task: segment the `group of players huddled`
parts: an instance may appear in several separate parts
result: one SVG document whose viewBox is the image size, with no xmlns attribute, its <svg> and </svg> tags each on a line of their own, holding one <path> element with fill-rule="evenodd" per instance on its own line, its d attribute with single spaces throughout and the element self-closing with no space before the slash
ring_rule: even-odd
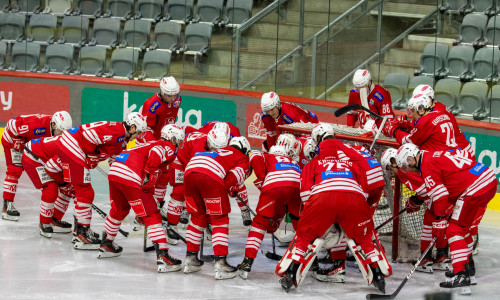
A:
<svg viewBox="0 0 500 300">
<path fill-rule="evenodd" d="M 288 213 L 296 234 L 276 268 L 282 287 L 288 292 L 292 286 L 297 287 L 309 271 L 320 281 L 344 283 L 346 248 L 350 249 L 366 282 L 385 292 L 385 278 L 393 274 L 372 220 L 385 186 L 384 172 L 397 177 L 416 194 L 406 202 L 406 213 L 416 212 L 425 202 L 425 210 L 421 247 L 422 253 L 432 242 L 437 247 L 437 258 L 429 251 L 417 270 L 433 273 L 433 266 L 446 271 L 447 280 L 439 285 L 447 289 L 459 288 L 461 294 L 470 294 L 470 284 L 476 284 L 474 263 L 472 259 L 473 238 L 488 203 L 495 195 L 498 183 L 492 170 L 475 160 L 474 153 L 456 121 L 443 104 L 435 101 L 432 87 L 425 85 L 418 86 L 408 102 L 407 117 L 394 117 L 389 93 L 380 86 L 372 84 L 368 70 L 356 70 L 353 80 L 354 87 L 349 96 L 349 104 L 357 103 L 378 114 L 389 118 L 384 127 L 363 110 L 351 111 L 346 123 L 353 128 L 358 120 L 369 136 L 379 131 L 403 145 L 398 149 L 388 148 L 382 155 L 380 164 L 364 146 L 346 144 L 338 140 L 330 123 L 320 123 L 316 115 L 296 105 L 281 101 L 275 92 L 264 93 L 261 99 L 262 119 L 267 135 L 260 151 L 252 151 L 248 141 L 232 123 L 211 121 L 199 129 L 174 125 L 181 102 L 179 83 L 171 76 L 160 81 L 160 91 L 145 102 L 141 113 L 131 112 L 123 122 L 102 121 L 73 127 L 70 114 L 62 110 L 52 115 L 22 115 L 8 121 L 2 137 L 7 167 L 4 191 L 3 219 L 17 221 L 20 215 L 13 202 L 19 177 L 24 169 L 36 188 L 42 190 L 39 234 L 50 239 L 53 233 L 73 233 L 74 248 L 99 250 L 98 258 L 116 257 L 124 250 L 114 242 L 122 222 L 133 208 L 137 222 L 144 225 L 156 251 L 158 272 L 182 271 L 188 273 L 200 271 L 204 263 L 198 257 L 205 230 L 210 226 L 215 260 L 215 279 L 233 278 L 238 274 L 247 280 L 266 232 L 273 234 Z M 90 229 L 94 194 L 89 171 L 106 159 L 111 167 L 108 175 L 111 206 L 101 236 Z M 244 259 L 238 266 L 231 266 L 226 259 L 228 253 L 230 200 L 233 196 L 237 200 L 245 226 L 249 226 Z M 180 222 L 188 223 L 186 234 L 187 252 L 184 262 L 168 253 L 168 244 L 176 244 L 179 238 L 176 225 Z M 310 137 L 281 133 L 278 126 L 298 122 L 317 123 Z M 245 181 L 253 172 L 256 178 L 253 183 L 260 191 L 255 217 L 251 218 Z M 62 220 L 69 203 L 74 198 L 74 226 Z M 325 247 L 329 255 L 320 261 L 328 266 L 320 267 L 316 254 Z M 169 201 L 164 201 L 168 184 L 173 188 Z M 126 150 L 127 143 L 135 139 L 135 147 Z"/>
</svg>

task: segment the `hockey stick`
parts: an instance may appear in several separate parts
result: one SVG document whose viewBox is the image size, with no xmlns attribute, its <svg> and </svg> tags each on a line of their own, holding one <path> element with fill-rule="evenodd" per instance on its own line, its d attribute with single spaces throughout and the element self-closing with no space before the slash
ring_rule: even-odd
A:
<svg viewBox="0 0 500 300">
<path fill-rule="evenodd" d="M 402 213 L 406 212 L 406 207 L 405 207 L 395 215 L 392 217 L 388 219 L 381 224 L 376 227 L 375 230 L 377 230 L 377 231 L 383 227 L 390 222 L 399 217 Z"/>
<path fill-rule="evenodd" d="M 382 131 L 387 120 L 388 116 L 386 116 L 388 115 L 384 116 L 381 124 L 378 129 L 376 134 L 370 146 L 369 150 L 371 151 L 373 148 L 379 136 Z"/>
<path fill-rule="evenodd" d="M 145 225 L 144 227 L 144 235 L 143 248 L 143 252 L 147 252 L 155 250 L 154 246 L 147 246 L 147 229 Z"/>
<path fill-rule="evenodd" d="M 421 255 L 415 264 L 401 284 L 400 284 L 395 292 L 389 295 L 375 294 L 368 294 L 366 295 L 366 299 L 370 300 L 371 299 L 392 299 L 396 298 L 398 294 L 412 275 L 421 262 L 425 257 L 430 250 L 434 245 L 437 239 L 438 238 L 434 237 L 429 245 Z"/>
<path fill-rule="evenodd" d="M 213 262 L 215 260 L 215 256 L 213 255 L 204 255 L 204 250 L 203 252 L 204 246 L 204 234 L 203 232 L 200 248 L 200 260 L 206 262 Z"/>
<path fill-rule="evenodd" d="M 360 109 L 364 110 L 368 113 L 373 117 L 379 119 L 383 119 L 383 117 L 375 113 L 369 109 L 365 107 L 360 104 L 350 104 L 340 108 L 334 112 L 335 117 L 339 117 L 345 114 L 350 111 Z"/>
</svg>

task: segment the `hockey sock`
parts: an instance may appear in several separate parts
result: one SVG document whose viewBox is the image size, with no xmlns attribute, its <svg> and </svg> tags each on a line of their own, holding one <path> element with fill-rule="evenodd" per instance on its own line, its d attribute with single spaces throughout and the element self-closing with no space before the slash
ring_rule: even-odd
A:
<svg viewBox="0 0 500 300">
<path fill-rule="evenodd" d="M 91 204 L 85 203 L 77 202 L 75 206 L 75 214 L 78 221 L 78 224 L 83 225 L 89 226 L 91 222 L 92 214 Z"/>
<path fill-rule="evenodd" d="M 177 225 L 179 223 L 181 212 L 182 214 L 182 209 L 184 205 L 184 202 L 182 201 L 175 200 L 171 198 L 168 204 L 167 217 L 169 223 L 173 225 Z"/>
<path fill-rule="evenodd" d="M 214 251 L 214 255 L 219 256 L 226 256 L 228 253 L 228 248 L 229 218 L 227 214 L 225 215 L 216 215 L 218 216 L 212 215 L 211 218 L 213 227 L 212 230 L 212 243 Z"/>
<path fill-rule="evenodd" d="M 166 194 L 167 188 L 166 186 L 160 186 L 156 185 L 154 191 L 154 197 L 158 203 L 163 202 Z"/>
<path fill-rule="evenodd" d="M 425 251 L 429 245 L 433 237 L 432 234 L 432 221 L 433 217 L 429 212 L 425 212 L 424 216 L 423 225 L 423 231 L 422 231 L 420 247 L 421 252 Z"/>
<path fill-rule="evenodd" d="M 63 217 L 67 209 L 72 198 L 69 197 L 60 193 L 59 194 L 55 202 L 54 211 L 54 218 L 61 220 Z"/>
<path fill-rule="evenodd" d="M 198 218 L 192 216 L 186 230 L 187 251 L 190 252 L 197 252 L 199 251 L 201 242 L 203 237 L 203 234 L 207 225 L 206 224 L 202 224 L 198 225 L 195 223 L 203 223 L 196 219 Z"/>
<path fill-rule="evenodd" d="M 256 225 L 252 225 L 250 230 L 248 236 L 245 248 L 245 257 L 255 259 L 260 248 L 262 241 L 264 238 L 266 231 L 265 229 L 261 228 L 262 226 L 259 224 L 254 224 Z"/>
<path fill-rule="evenodd" d="M 469 228 L 464 228 L 454 223 L 449 223 L 447 230 L 448 239 L 453 270 L 455 274 L 461 271 L 465 270 L 465 266 L 468 261 L 468 257 L 472 250 L 472 237 L 468 234 Z"/>
<path fill-rule="evenodd" d="M 43 224 L 50 224 L 52 221 L 53 212 L 54 208 L 54 203 L 47 203 L 43 201 L 41 201 L 40 208 L 40 222 Z"/>
<path fill-rule="evenodd" d="M 106 218 L 104 227 L 107 235 L 107 240 L 114 240 L 120 228 L 122 221 L 117 220 L 113 218 L 108 215 Z"/>
<path fill-rule="evenodd" d="M 474 244 L 473 240 L 472 235 L 469 233 L 465 235 L 465 242 L 467 243 L 468 251 L 468 255 L 472 254 L 473 248 L 473 242 Z"/>
<path fill-rule="evenodd" d="M 159 250 L 168 249 L 167 240 L 165 233 L 161 224 L 153 224 L 147 227 L 147 233 L 148 237 L 152 242 L 153 243 L 157 243 L 159 246 Z"/>
<path fill-rule="evenodd" d="M 54 209 L 54 203 L 57 197 L 58 191 L 58 186 L 55 182 L 51 182 L 46 186 L 42 188 L 42 193 L 40 207 L 40 220 L 42 224 L 49 224 L 52 222 L 52 218 Z"/>
<path fill-rule="evenodd" d="M 346 249 L 347 243 L 347 239 L 345 235 L 344 235 L 340 243 L 339 243 L 332 248 L 326 250 L 329 251 L 332 259 L 337 259 L 346 260 L 347 256 Z"/>
</svg>

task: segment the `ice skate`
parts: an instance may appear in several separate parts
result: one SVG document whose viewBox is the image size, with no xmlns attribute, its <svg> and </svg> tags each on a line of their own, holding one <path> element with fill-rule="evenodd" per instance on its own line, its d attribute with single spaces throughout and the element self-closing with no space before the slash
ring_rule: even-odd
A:
<svg viewBox="0 0 500 300">
<path fill-rule="evenodd" d="M 433 273 L 433 262 L 434 262 L 431 251 L 429 251 L 424 258 L 417 267 L 416 270 L 416 271 L 426 273 Z"/>
<path fill-rule="evenodd" d="M 314 277 L 318 280 L 323 282 L 344 283 L 345 281 L 344 277 L 345 273 L 345 260 L 335 259 L 330 267 L 323 269 L 324 268 L 319 268 L 318 272 L 313 272 L 312 275 Z"/>
<path fill-rule="evenodd" d="M 246 210 L 241 210 L 241 214 L 244 227 L 245 226 L 251 226 L 252 222 L 252 220 L 250 212 L 247 208 Z"/>
<path fill-rule="evenodd" d="M 188 224 L 189 220 L 189 216 L 190 216 L 186 209 L 184 207 L 180 216 L 179 223 L 186 225 Z"/>
<path fill-rule="evenodd" d="M 3 212 L 2 216 L 2 219 L 12 221 L 18 221 L 19 219 L 20 214 L 18 210 L 14 207 L 13 202 L 5 200 L 4 201 L 2 212 Z"/>
<path fill-rule="evenodd" d="M 59 220 L 53 217 L 51 223 L 53 230 L 54 233 L 68 233 L 72 232 L 72 225 L 69 223 L 62 220 Z"/>
<path fill-rule="evenodd" d="M 449 280 L 440 283 L 440 286 L 443 291 L 450 293 L 462 295 L 471 295 L 470 287 L 471 283 L 469 273 L 468 266 L 466 266 L 466 269 L 457 273 Z M 446 274 L 447 277 L 450 274 Z"/>
<path fill-rule="evenodd" d="M 186 257 L 184 261 L 184 267 L 183 272 L 187 274 L 187 273 L 191 273 L 200 271 L 204 263 L 204 262 L 198 259 L 198 252 L 191 252 L 187 251 Z"/>
<path fill-rule="evenodd" d="M 86 226 L 78 224 L 77 226 L 76 237 L 76 241 L 74 245 L 74 248 L 78 250 L 97 250 L 100 248 L 101 240 L 99 239 L 99 235 L 94 234 L 94 233 L 90 228 L 90 226 Z"/>
<path fill-rule="evenodd" d="M 441 248 L 443 249 L 437 249 L 437 253 L 436 258 L 433 263 L 434 263 L 434 269 L 438 270 L 447 271 L 451 270 L 451 260 L 448 256 L 447 249 L 445 248 Z"/>
<path fill-rule="evenodd" d="M 216 280 L 220 280 L 234 278 L 237 274 L 238 269 L 236 267 L 232 266 L 227 263 L 226 256 L 216 256 L 215 259 L 215 278 Z"/>
<path fill-rule="evenodd" d="M 475 272 L 476 274 L 474 259 L 473 261 L 472 256 L 470 256 L 469 259 L 468 268 L 469 266 L 469 271 L 470 285 L 477 285 L 477 280 L 475 276 Z M 453 279 L 455 275 L 453 270 L 451 269 L 445 273 L 446 278 L 446 282 L 447 281 L 451 282 Z"/>
<path fill-rule="evenodd" d="M 241 264 L 240 263 L 237 267 L 239 271 L 239 276 L 244 279 L 247 279 L 249 271 L 250 272 L 251 272 L 251 268 L 254 261 L 254 259 L 246 257 L 244 257 L 244 259 Z"/>
<path fill-rule="evenodd" d="M 50 238 L 52 237 L 53 229 L 51 225 L 52 224 L 46 224 L 40 223 L 39 225 L 40 231 L 40 235 L 46 237 L 46 238 Z"/>
<path fill-rule="evenodd" d="M 182 261 L 178 259 L 171 256 L 168 252 L 168 248 L 160 250 L 159 248 L 159 244 L 157 243 L 153 243 L 157 255 L 157 259 L 158 273 L 163 273 L 179 271 L 181 269 Z"/>
<path fill-rule="evenodd" d="M 280 280 L 280 283 L 283 289 L 288 293 L 291 288 L 291 287 L 295 285 L 295 280 L 297 271 L 300 266 L 300 264 L 295 262 L 292 262 L 285 274 Z"/>
<path fill-rule="evenodd" d="M 476 255 L 478 254 L 479 240 L 479 235 L 478 233 L 472 236 L 473 238 L 473 248 L 472 255 Z"/>
<path fill-rule="evenodd" d="M 177 245 L 179 241 L 179 239 L 177 235 L 172 232 L 172 230 L 175 230 L 177 233 L 177 225 L 172 225 L 168 223 L 166 228 L 167 232 L 167 240 L 168 244 L 175 245 Z"/>
<path fill-rule="evenodd" d="M 322 264 L 329 264 L 333 263 L 333 259 L 332 259 L 330 251 L 327 251 L 326 255 L 320 258 L 318 258 L 318 262 Z"/>
<path fill-rule="evenodd" d="M 371 269 L 373 274 L 373 280 L 372 284 L 377 288 L 383 293 L 385 294 L 385 279 L 379 267 L 378 266 L 374 267 L 372 267 L 370 266 Z"/>
<path fill-rule="evenodd" d="M 122 247 L 117 245 L 114 241 L 108 240 L 106 239 L 107 235 L 104 231 L 102 235 L 102 241 L 99 250 L 98 258 L 108 258 L 120 256 L 123 249 Z"/>
</svg>

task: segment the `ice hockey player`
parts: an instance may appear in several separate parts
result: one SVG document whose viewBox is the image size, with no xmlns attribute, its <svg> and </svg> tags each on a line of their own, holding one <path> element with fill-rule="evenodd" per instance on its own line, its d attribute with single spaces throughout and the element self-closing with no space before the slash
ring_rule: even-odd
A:
<svg viewBox="0 0 500 300">
<path fill-rule="evenodd" d="M 20 214 L 13 204 L 17 188 L 18 181 L 23 171 L 21 163 L 24 145 L 32 139 L 37 138 L 55 136 L 61 135 L 63 131 L 72 126 L 72 119 L 68 112 L 64 111 L 60 111 L 51 116 L 39 114 L 17 116 L 8 121 L 3 133 L 1 140 L 4 150 L 7 169 L 3 189 L 3 200 L 2 218 L 5 220 L 18 221 Z"/>
<path fill-rule="evenodd" d="M 218 130 L 211 130 L 208 135 L 207 140 L 210 151 L 199 152 L 191 159 L 186 167 L 184 179 L 186 198 L 186 206 L 191 218 L 186 232 L 187 250 L 186 258 L 184 262 L 184 273 L 200 271 L 203 264 L 197 257 L 204 230 L 210 221 L 213 227 L 212 243 L 215 257 L 215 279 L 223 279 L 234 278 L 237 273 L 237 268 L 228 264 L 226 259 L 228 252 L 229 226 L 229 214 L 231 210 L 228 193 L 236 191 L 237 187 L 242 184 L 249 175 L 249 159 L 247 155 L 251 149 L 249 144 L 245 137 L 236 137 L 231 140 L 229 146 L 226 146 L 228 142 L 226 134 Z"/>
<path fill-rule="evenodd" d="M 420 249 L 422 254 L 429 245 L 434 237 L 432 233 L 432 224 L 436 217 L 427 207 L 430 207 L 430 201 L 425 184 L 419 173 L 411 172 L 404 172 L 398 168 L 396 161 L 397 149 L 389 148 L 383 152 L 381 159 L 382 168 L 390 177 L 397 176 L 402 183 L 409 189 L 416 193 L 408 198 L 405 204 L 407 214 L 415 213 L 420 210 L 421 205 L 425 203 L 426 208 L 423 219 L 423 229 L 421 237 Z M 448 251 L 447 246 L 448 242 L 445 236 L 439 236 L 436 242 L 437 254 L 434 260 L 431 249 L 415 271 L 429 273 L 433 273 L 434 269 L 447 271 L 451 269 L 450 264 L 451 260 L 448 256 Z"/>
<path fill-rule="evenodd" d="M 388 118 L 394 118 L 394 113 L 392 109 L 392 100 L 389 92 L 381 86 L 372 83 L 370 71 L 363 69 L 359 69 L 355 71 L 353 78 L 353 83 L 354 87 L 349 94 L 348 104 L 359 104 L 381 116 L 388 116 Z M 369 114 L 362 110 L 356 110 L 348 113 L 347 116 L 347 126 L 354 127 L 357 121 L 359 121 L 360 126 L 366 130 L 370 130 L 372 133 L 376 132 L 378 128 L 381 124 L 381 120 L 374 120 Z"/>
<path fill-rule="evenodd" d="M 380 247 L 380 243 L 374 233 L 374 228 L 365 194 L 362 187 L 366 185 L 366 179 L 361 169 L 351 162 L 338 159 L 338 148 L 332 142 L 334 138 L 333 128 L 329 124 L 321 123 L 314 127 L 311 137 L 319 143 L 319 152 L 311 162 L 304 167 L 301 176 L 301 197 L 305 204 L 299 220 L 296 237 L 289 247 L 276 269 L 276 274 L 282 278 L 280 281 L 283 288 L 288 292 L 292 285 L 297 287 L 303 279 L 325 241 L 330 228 L 338 224 L 342 230 L 333 240 L 332 245 L 338 243 L 345 231 L 348 238 L 348 245 L 355 256 L 364 278 L 369 285 L 373 283 L 383 293 L 385 289 L 385 277 L 392 275 L 392 270 Z"/>
<path fill-rule="evenodd" d="M 175 151 L 184 139 L 184 130 L 176 125 L 165 125 L 162 130 L 160 140 L 145 143 L 124 151 L 118 155 L 112 165 L 108 175 L 111 205 L 111 209 L 105 221 L 105 230 L 102 236 L 102 242 L 99 249 L 99 258 L 115 257 L 120 255 L 123 249 L 114 242 L 116 236 L 123 220 L 129 213 L 131 208 L 135 211 L 135 215 L 146 225 L 148 237 L 152 242 L 156 250 L 158 273 L 177 271 L 181 269 L 181 261 L 169 255 L 167 240 L 162 224 L 162 219 L 156 202 L 153 196 L 153 191 L 155 184 L 162 172 L 166 172 L 168 164 L 175 159 Z"/>
<path fill-rule="evenodd" d="M 111 166 L 113 159 L 125 149 L 127 143 L 144 133 L 146 129 L 146 118 L 139 113 L 133 112 L 127 115 L 126 121 L 120 122 L 116 122 L 104 121 L 81 125 L 67 130 L 58 141 L 58 156 L 61 162 L 65 182 L 72 183 L 76 194 L 75 212 L 76 222 L 76 238 L 75 249 L 82 249 L 97 250 L 101 243 L 98 234 L 94 234 L 90 228 L 92 213 L 91 207 L 94 199 L 94 191 L 91 184 L 90 169 L 96 168 L 100 161 L 108 160 Z"/>
<path fill-rule="evenodd" d="M 279 96 L 274 92 L 269 92 L 262 95 L 261 99 L 262 119 L 266 132 L 266 139 L 263 143 L 262 148 L 263 152 L 267 152 L 276 142 L 277 138 L 282 132 L 278 129 L 278 125 L 297 123 L 295 122 L 314 123 L 319 123 L 317 116 L 313 113 L 294 104 L 286 102 L 281 102 Z"/>
<path fill-rule="evenodd" d="M 245 249 L 245 256 L 242 263 L 238 267 L 242 278 L 246 279 L 259 250 L 266 232 L 272 234 L 276 231 L 287 211 L 292 221 L 292 224 L 295 230 L 298 221 L 302 205 L 300 197 L 300 175 L 301 171 L 298 165 L 289 155 L 294 151 L 289 149 L 292 145 L 283 143 L 279 140 L 285 135 L 281 134 L 276 145 L 271 147 L 269 153 L 263 153 L 259 151 L 252 151 L 250 159 L 250 166 L 254 171 L 257 178 L 254 182 L 255 185 L 260 191 L 259 201 L 256 210 L 256 215 L 253 220 L 248 236 Z"/>
<path fill-rule="evenodd" d="M 437 216 L 433 223 L 433 235 L 438 236 L 446 235 L 449 244 L 453 270 L 446 273 L 447 281 L 440 283 L 440 288 L 463 295 L 470 295 L 471 275 L 475 275 L 475 269 L 472 257 L 472 238 L 469 233 L 471 225 L 475 222 L 479 223 L 486 209 L 488 203 L 495 196 L 498 182 L 493 171 L 484 164 L 471 160 L 464 152 L 437 151 L 433 152 L 427 151 L 420 151 L 416 145 L 409 143 L 399 147 L 396 159 L 399 168 L 405 170 L 413 172 L 420 172 L 426 186 L 432 204 L 430 209 Z M 445 217 L 451 213 L 451 218 Z"/>
<path fill-rule="evenodd" d="M 70 201 L 74 199 L 75 195 L 74 190 L 72 185 L 64 182 L 60 160 L 57 156 L 58 139 L 62 136 L 48 137 L 34 139 L 28 142 L 25 146 L 22 161 L 23 167 L 36 189 L 42 189 L 40 209 L 40 235 L 50 239 L 53 233 L 69 233 L 73 230 L 71 224 L 62 220 Z M 67 124 L 69 128 L 72 124 Z"/>
<path fill-rule="evenodd" d="M 185 130 L 186 134 L 188 134 L 194 132 L 199 132 L 207 134 L 217 123 L 224 123 L 228 125 L 230 132 L 230 138 L 242 136 L 238 128 L 230 122 L 214 121 L 207 121 L 201 128 L 197 129 L 193 127 L 189 126 L 186 126 Z"/>
</svg>

